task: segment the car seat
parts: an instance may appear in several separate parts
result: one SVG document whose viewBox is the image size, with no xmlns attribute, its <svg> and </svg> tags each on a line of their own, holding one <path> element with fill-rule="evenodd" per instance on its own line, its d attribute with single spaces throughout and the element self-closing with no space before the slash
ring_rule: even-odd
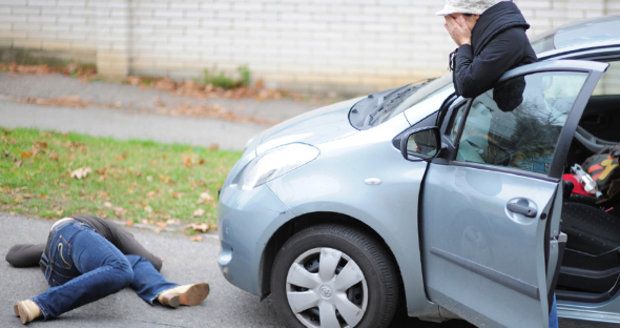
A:
<svg viewBox="0 0 620 328">
<path fill-rule="evenodd" d="M 558 288 L 567 290 L 591 293 L 600 293 L 601 297 L 608 296 L 617 289 L 620 276 L 620 218 L 610 214 L 589 202 L 582 202 L 572 197 L 563 204 L 561 230 L 568 235 L 568 239 L 558 281 Z"/>
</svg>

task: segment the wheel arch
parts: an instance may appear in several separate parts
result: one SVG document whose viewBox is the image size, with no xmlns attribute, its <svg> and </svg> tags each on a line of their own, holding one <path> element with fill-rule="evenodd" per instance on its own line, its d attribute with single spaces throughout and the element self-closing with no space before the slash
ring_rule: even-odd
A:
<svg viewBox="0 0 620 328">
<path fill-rule="evenodd" d="M 341 224 L 368 233 L 382 245 L 388 253 L 397 271 L 399 283 L 402 291 L 404 284 L 402 274 L 398 262 L 391 249 L 384 239 L 372 227 L 361 221 L 351 216 L 335 212 L 314 212 L 303 214 L 288 221 L 277 229 L 267 243 L 262 255 L 260 267 L 261 276 L 260 280 L 261 284 L 260 288 L 261 298 L 265 298 L 271 291 L 270 280 L 271 272 L 275 257 L 278 251 L 290 237 L 296 233 L 309 227 L 327 223 L 332 224 Z M 401 306 L 405 306 L 405 300 L 404 293 L 400 293 Z"/>
</svg>

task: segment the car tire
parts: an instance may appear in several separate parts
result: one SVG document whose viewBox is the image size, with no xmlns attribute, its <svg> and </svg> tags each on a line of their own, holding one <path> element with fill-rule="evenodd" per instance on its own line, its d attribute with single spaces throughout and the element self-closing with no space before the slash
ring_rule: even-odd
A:
<svg viewBox="0 0 620 328">
<path fill-rule="evenodd" d="M 400 297 L 399 277 L 391 256 L 382 244 L 368 234 L 356 229 L 341 225 L 325 224 L 308 228 L 295 234 L 287 241 L 276 255 L 271 276 L 272 305 L 287 327 L 356 327 L 379 328 L 389 326 L 396 312 Z"/>
</svg>

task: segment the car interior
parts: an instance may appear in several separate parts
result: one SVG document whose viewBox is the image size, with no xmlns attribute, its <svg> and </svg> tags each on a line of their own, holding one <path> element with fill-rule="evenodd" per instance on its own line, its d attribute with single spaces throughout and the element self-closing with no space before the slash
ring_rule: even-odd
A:
<svg viewBox="0 0 620 328">
<path fill-rule="evenodd" d="M 602 190 L 602 194 L 598 196 L 575 192 L 575 182 L 564 180 L 564 199 L 562 213 L 561 230 L 568 235 L 568 239 L 562 261 L 556 289 L 557 299 L 573 301 L 597 303 L 612 299 L 620 288 L 620 195 L 607 197 L 611 190 Z M 610 68 L 598 85 L 589 102 L 582 117 L 576 134 L 570 149 L 565 174 L 572 174 L 571 168 L 576 164 L 584 166 L 587 160 L 612 146 L 620 146 L 620 61 L 610 63 Z M 620 184 L 620 168 L 616 167 L 610 172 Z M 584 181 L 577 179 L 577 183 Z"/>
</svg>

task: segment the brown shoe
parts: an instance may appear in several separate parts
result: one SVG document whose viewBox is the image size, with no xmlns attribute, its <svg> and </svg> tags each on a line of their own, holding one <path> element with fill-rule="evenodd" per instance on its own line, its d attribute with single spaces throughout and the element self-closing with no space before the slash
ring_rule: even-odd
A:
<svg viewBox="0 0 620 328">
<path fill-rule="evenodd" d="M 192 306 L 200 304 L 205 300 L 209 293 L 209 285 L 206 283 L 199 283 L 195 284 L 192 284 L 180 286 L 166 290 L 159 294 L 157 298 L 160 303 L 176 309 L 181 305 Z"/>
<path fill-rule="evenodd" d="M 26 324 L 38 318 L 42 315 L 41 311 L 38 305 L 31 300 L 25 300 L 17 302 L 14 306 L 14 310 L 15 314 L 19 317 L 22 324 Z"/>
</svg>

